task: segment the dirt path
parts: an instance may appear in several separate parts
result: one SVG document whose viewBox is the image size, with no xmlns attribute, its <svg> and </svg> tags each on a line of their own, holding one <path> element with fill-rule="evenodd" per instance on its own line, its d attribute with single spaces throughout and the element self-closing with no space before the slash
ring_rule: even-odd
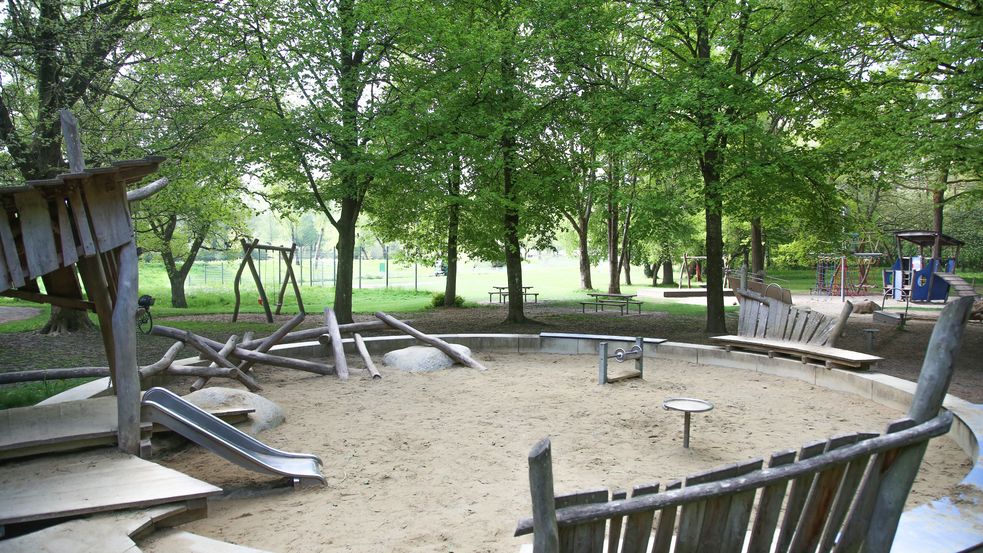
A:
<svg viewBox="0 0 983 553">
<path fill-rule="evenodd" d="M 36 308 L 14 307 L 0 307 L 0 324 L 20 320 L 29 319 L 35 317 L 40 313 L 40 309 Z"/>
</svg>

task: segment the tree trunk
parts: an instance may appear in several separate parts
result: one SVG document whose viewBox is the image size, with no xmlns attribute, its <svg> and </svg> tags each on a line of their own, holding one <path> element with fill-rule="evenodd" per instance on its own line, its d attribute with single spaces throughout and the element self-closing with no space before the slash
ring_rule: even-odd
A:
<svg viewBox="0 0 983 553">
<path fill-rule="evenodd" d="M 42 334 L 55 336 L 64 333 L 69 333 L 87 330 L 91 330 L 97 328 L 92 323 L 88 316 L 88 312 L 84 311 L 52 306 L 50 318 L 38 333 Z"/>
<path fill-rule="evenodd" d="M 458 259 L 458 243 L 460 207 L 459 203 L 461 180 L 461 164 L 458 158 L 454 164 L 449 185 L 448 228 L 447 253 L 447 269 L 446 273 L 444 307 L 456 307 L 456 282 Z"/>
<path fill-rule="evenodd" d="M 508 206 L 504 211 L 503 220 L 505 231 L 505 260 L 507 276 L 507 283 L 509 292 L 508 311 L 506 322 L 517 323 L 527 322 L 524 313 L 524 299 L 522 286 L 521 247 L 518 235 L 519 215 L 515 207 L 516 193 L 513 180 L 513 172 L 515 140 L 511 134 L 507 133 L 502 139 L 504 193 Z"/>
<path fill-rule="evenodd" d="M 581 221 L 582 225 L 577 229 L 578 239 L 579 263 L 581 289 L 586 290 L 593 290 L 591 274 L 591 266 L 588 245 L 588 221 L 581 217 Z"/>
<path fill-rule="evenodd" d="M 339 323 L 344 324 L 353 323 L 352 310 L 353 306 L 352 299 L 356 225 L 358 213 L 356 200 L 349 198 L 343 198 L 341 202 L 342 210 L 337 222 L 337 228 L 339 236 L 336 248 L 338 252 L 338 262 L 333 310 Z"/>
<path fill-rule="evenodd" d="M 674 273 L 671 259 L 667 257 L 662 261 L 662 265 L 663 285 L 670 285 L 675 283 L 674 278 Z"/>
<path fill-rule="evenodd" d="M 619 244 L 620 240 L 619 207 L 616 196 L 616 191 L 619 175 L 613 161 L 609 166 L 609 181 L 607 203 L 607 247 L 609 280 L 608 293 L 621 293 L 620 286 L 620 267 Z"/>
<path fill-rule="evenodd" d="M 932 257 L 942 261 L 941 237 L 943 230 L 944 214 L 945 194 L 948 181 L 949 171 L 949 165 L 947 162 L 940 174 L 939 178 L 938 187 L 932 191 L 933 203 L 933 229 L 936 235 L 932 250 Z"/>
<path fill-rule="evenodd" d="M 754 217 L 751 222 L 751 271 L 756 275 L 764 277 L 764 255 L 761 219 L 760 217 Z"/>
<path fill-rule="evenodd" d="M 718 171 L 720 152 L 714 148 L 705 152 L 700 164 L 704 182 L 704 198 L 706 233 L 706 254 L 707 312 L 706 333 L 713 335 L 726 333 L 723 296 L 723 271 L 722 200 L 720 176 Z"/>
<path fill-rule="evenodd" d="M 626 240 L 623 250 L 623 270 L 624 274 L 625 282 L 627 286 L 632 286 L 630 266 L 631 252 L 631 242 Z"/>
</svg>

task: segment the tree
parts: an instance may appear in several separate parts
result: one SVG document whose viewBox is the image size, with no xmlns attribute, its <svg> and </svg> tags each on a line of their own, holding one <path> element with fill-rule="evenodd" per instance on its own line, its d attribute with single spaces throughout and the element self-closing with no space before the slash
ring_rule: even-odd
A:
<svg viewBox="0 0 983 553">
<path fill-rule="evenodd" d="M 0 142 L 4 146 L 0 156 L 0 174 L 7 180 L 30 180 L 50 178 L 68 167 L 62 158 L 59 108 L 75 109 L 80 102 L 94 106 L 113 93 L 114 84 L 122 68 L 133 61 L 133 51 L 122 47 L 127 34 L 144 16 L 136 0 L 113 0 L 104 2 L 39 0 L 35 2 L 9 2 L 0 23 L 0 124 Z M 41 332 L 54 334 L 92 327 L 86 312 L 53 308 L 51 317 Z M 96 136 L 100 129 L 86 126 L 82 120 L 83 136 Z"/>
</svg>

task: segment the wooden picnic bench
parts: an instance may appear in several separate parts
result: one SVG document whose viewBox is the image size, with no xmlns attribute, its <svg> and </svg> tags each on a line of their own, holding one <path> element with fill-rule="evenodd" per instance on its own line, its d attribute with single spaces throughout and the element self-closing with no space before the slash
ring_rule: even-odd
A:
<svg viewBox="0 0 983 553">
<path fill-rule="evenodd" d="M 635 300 L 637 294 L 594 293 L 593 293 L 588 294 L 593 300 L 579 302 L 582 307 L 582 313 L 586 313 L 586 306 L 594 306 L 595 312 L 604 311 L 604 306 L 614 306 L 619 308 L 619 313 L 623 315 L 629 313 L 631 306 L 636 306 L 640 315 L 642 302 Z"/>
<path fill-rule="evenodd" d="M 885 552 L 891 548 L 904 505 L 922 460 L 929 439 L 948 433 L 953 421 L 953 413 L 941 410 L 972 302 L 966 297 L 946 307 L 927 348 L 917 387 L 906 418 L 889 424 L 883 435 L 858 432 L 804 445 L 799 451 L 789 450 L 771 454 L 767 464 L 761 459 L 734 464 L 690 476 L 662 487 L 657 483 L 635 486 L 629 498 L 627 491 L 599 489 L 555 496 L 549 438 L 536 443 L 528 457 L 532 517 L 520 520 L 514 535 L 533 534 L 533 543 L 521 550 L 536 553 L 648 553 L 715 551 L 759 553 L 798 551 Z"/>
<path fill-rule="evenodd" d="M 763 352 L 773 356 L 777 354 L 798 357 L 804 362 L 815 360 L 824 362 L 827 367 L 837 367 L 866 370 L 883 358 L 872 355 L 836 348 L 835 343 L 842 331 L 853 308 L 852 302 L 846 301 L 839 317 L 835 318 L 815 311 L 795 307 L 775 298 L 767 297 L 748 290 L 739 290 L 735 292 L 740 299 L 741 306 L 738 319 L 738 336 L 730 335 L 711 337 L 711 341 L 723 344 L 728 350 L 739 349 Z"/>
<path fill-rule="evenodd" d="M 493 286 L 494 290 L 488 292 L 489 296 L 489 303 L 491 303 L 494 295 L 498 295 L 499 299 L 499 303 L 504 303 L 507 299 L 509 295 L 508 288 L 507 286 Z M 528 303 L 531 296 L 533 299 L 533 303 L 538 303 L 538 297 L 539 293 L 530 291 L 534 286 L 523 286 L 522 288 L 523 302 Z"/>
</svg>

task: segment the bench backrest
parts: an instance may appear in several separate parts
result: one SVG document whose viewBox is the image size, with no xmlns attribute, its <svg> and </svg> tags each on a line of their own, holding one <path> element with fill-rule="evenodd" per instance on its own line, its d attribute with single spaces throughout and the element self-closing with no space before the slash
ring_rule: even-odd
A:
<svg viewBox="0 0 983 553">
<path fill-rule="evenodd" d="M 631 493 L 601 489 L 553 497 L 550 442 L 548 438 L 535 445 L 528 458 L 534 517 L 519 521 L 516 536 L 534 532 L 534 553 L 655 553 L 673 551 L 677 553 L 703 551 L 729 551 L 766 552 L 839 550 L 850 544 L 862 546 L 850 550 L 887 551 L 893 538 L 901 506 L 896 514 L 882 507 L 884 502 L 897 501 L 897 479 L 907 468 L 909 453 L 918 450 L 918 461 L 928 439 L 947 433 L 952 421 L 952 414 L 947 412 L 918 426 L 908 418 L 889 425 L 885 435 L 851 434 L 804 446 L 799 450 L 774 453 L 765 467 L 761 458 L 693 475 L 662 489 L 658 483 L 634 487 Z M 910 488 L 910 481 L 899 498 L 902 506 Z"/>
<path fill-rule="evenodd" d="M 754 292 L 737 290 L 735 294 L 741 299 L 738 323 L 738 336 L 789 341 L 816 345 L 833 347 L 853 308 L 852 302 L 846 301 L 839 317 L 832 317 L 816 311 L 796 307 L 773 298 L 763 296 Z"/>
<path fill-rule="evenodd" d="M 766 283 L 761 279 L 752 275 L 748 276 L 745 283 L 745 287 L 741 288 L 741 277 L 733 274 L 728 274 L 726 278 L 729 287 L 736 292 L 739 291 L 750 291 L 763 296 L 773 298 L 789 305 L 793 303 L 791 291 L 775 283 Z"/>
</svg>

